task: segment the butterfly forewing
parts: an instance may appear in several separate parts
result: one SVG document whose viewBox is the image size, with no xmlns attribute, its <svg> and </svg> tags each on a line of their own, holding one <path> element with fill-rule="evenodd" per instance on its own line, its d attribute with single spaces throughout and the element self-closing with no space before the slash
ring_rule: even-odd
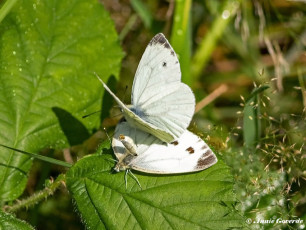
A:
<svg viewBox="0 0 306 230">
<path fill-rule="evenodd" d="M 194 113 L 195 103 L 195 99 L 191 90 L 188 86 L 181 82 L 181 74 L 179 61 L 173 49 L 163 34 L 157 34 L 151 41 L 147 47 L 142 57 L 135 75 L 132 92 L 132 102 L 133 110 L 140 118 L 156 127 L 169 133 L 176 138 L 180 136 L 185 131 L 189 124 Z M 156 133 L 150 133 L 152 134 L 156 136 Z"/>
</svg>

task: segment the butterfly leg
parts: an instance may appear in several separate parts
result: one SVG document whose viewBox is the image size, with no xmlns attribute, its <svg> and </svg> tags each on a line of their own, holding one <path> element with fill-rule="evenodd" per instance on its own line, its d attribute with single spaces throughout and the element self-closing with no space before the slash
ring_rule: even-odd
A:
<svg viewBox="0 0 306 230">
<path fill-rule="evenodd" d="M 129 171 L 128 168 L 125 172 L 125 177 L 124 175 L 125 182 L 125 186 L 127 190 L 127 175 Z"/>
<path fill-rule="evenodd" d="M 139 181 L 135 175 L 131 172 L 132 171 L 128 169 L 128 170 L 125 171 L 129 173 L 130 173 L 130 174 L 137 183 L 141 189 L 142 189 L 141 185 Z"/>
</svg>

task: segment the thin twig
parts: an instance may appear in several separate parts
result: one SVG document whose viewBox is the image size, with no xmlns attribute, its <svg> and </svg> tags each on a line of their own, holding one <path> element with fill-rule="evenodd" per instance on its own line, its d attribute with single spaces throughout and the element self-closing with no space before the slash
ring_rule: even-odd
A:
<svg viewBox="0 0 306 230">
<path fill-rule="evenodd" d="M 70 148 L 66 148 L 64 149 L 63 150 L 63 156 L 66 162 L 70 163 L 71 164 L 75 163 L 73 161 L 73 157 L 72 159 Z"/>
<path fill-rule="evenodd" d="M 206 97 L 196 104 L 195 110 L 195 114 L 196 113 L 209 104 L 217 98 L 228 90 L 228 86 L 224 84 L 223 84 L 220 86 L 211 93 Z"/>
</svg>

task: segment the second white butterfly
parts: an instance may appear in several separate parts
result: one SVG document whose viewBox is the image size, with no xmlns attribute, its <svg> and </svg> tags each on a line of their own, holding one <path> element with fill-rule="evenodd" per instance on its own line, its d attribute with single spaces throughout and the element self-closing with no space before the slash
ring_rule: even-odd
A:
<svg viewBox="0 0 306 230">
<path fill-rule="evenodd" d="M 102 83 L 104 87 L 114 98 L 121 108 L 126 119 L 132 127 L 136 127 L 155 136 L 161 140 L 169 143 L 183 134 L 189 125 L 193 116 L 195 107 L 195 97 L 190 88 L 185 84 L 181 82 L 181 74 L 179 61 L 173 49 L 163 34 L 159 33 L 151 40 L 142 57 L 136 72 L 132 89 L 131 106 L 126 106 L 107 86 L 101 79 L 97 76 Z"/>
</svg>

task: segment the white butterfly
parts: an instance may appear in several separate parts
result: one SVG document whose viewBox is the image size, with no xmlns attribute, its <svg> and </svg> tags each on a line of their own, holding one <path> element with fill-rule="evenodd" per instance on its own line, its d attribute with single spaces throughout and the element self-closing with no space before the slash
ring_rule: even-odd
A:
<svg viewBox="0 0 306 230">
<path fill-rule="evenodd" d="M 218 161 L 215 155 L 206 143 L 199 137 L 187 130 L 176 140 L 170 143 L 166 143 L 152 135 L 130 126 L 128 122 L 122 121 L 117 125 L 114 136 L 112 140 L 112 147 L 118 162 L 114 168 L 116 172 L 132 169 L 148 173 L 159 174 L 170 174 L 194 172 L 203 170 L 213 165 Z"/>
<path fill-rule="evenodd" d="M 181 73 L 178 59 L 173 49 L 163 34 L 159 33 L 151 40 L 144 53 L 137 69 L 133 84 L 132 91 L 131 106 L 127 106 L 121 102 L 119 98 L 115 96 L 103 81 L 97 76 L 105 88 L 114 98 L 121 108 L 125 118 L 132 127 L 136 127 L 155 136 L 161 140 L 167 142 L 173 141 L 182 135 L 188 127 L 194 113 L 195 107 L 195 99 L 191 89 L 181 81 Z"/>
</svg>

